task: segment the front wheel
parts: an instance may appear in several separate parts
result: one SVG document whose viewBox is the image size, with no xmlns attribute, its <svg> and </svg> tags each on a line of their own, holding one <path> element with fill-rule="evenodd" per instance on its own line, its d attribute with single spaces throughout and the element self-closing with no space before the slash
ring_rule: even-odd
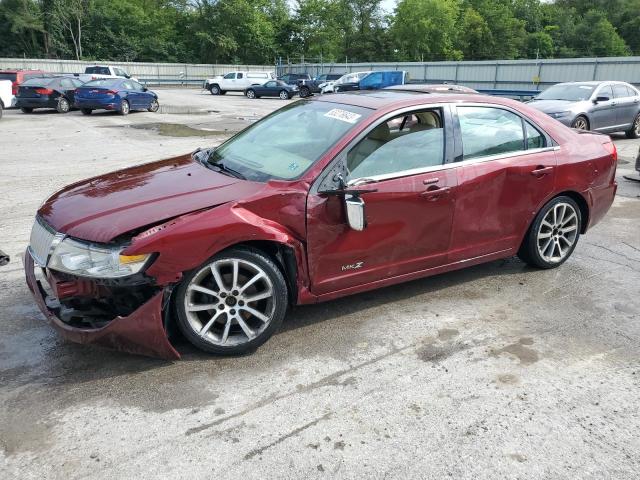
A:
<svg viewBox="0 0 640 480">
<path fill-rule="evenodd" d="M 122 100 L 120 106 L 119 113 L 124 116 L 128 115 L 130 112 L 130 105 L 128 101 L 126 100 Z"/>
<path fill-rule="evenodd" d="M 580 208 L 572 198 L 565 196 L 560 196 L 553 199 L 542 208 L 535 218 L 533 223 L 526 235 L 518 255 L 522 260 L 532 266 L 544 269 L 556 268 L 568 259 L 577 245 L 582 226 L 582 221 Z"/>
<path fill-rule="evenodd" d="M 56 109 L 58 113 L 68 113 L 70 109 L 70 105 L 69 101 L 65 98 L 60 96 L 57 104 Z"/>
<path fill-rule="evenodd" d="M 247 90 L 247 92 L 245 94 L 247 98 L 251 99 L 255 99 L 256 97 L 255 91 L 253 90 Z"/>
<path fill-rule="evenodd" d="M 311 96 L 311 92 L 309 88 L 307 87 L 302 87 L 300 90 L 299 94 L 301 98 L 305 98 Z"/>
<path fill-rule="evenodd" d="M 635 118 L 631 129 L 625 132 L 627 138 L 633 139 L 637 139 L 640 138 L 640 112 Z"/>
<path fill-rule="evenodd" d="M 259 250 L 251 248 L 233 248 L 216 255 L 186 276 L 178 287 L 175 298 L 178 326 L 186 338 L 196 347 L 211 353 L 225 355 L 239 354 L 253 351 L 270 338 L 283 321 L 288 306 L 288 293 L 284 277 L 277 265 Z"/>
<path fill-rule="evenodd" d="M 221 92 L 220 88 L 218 85 L 214 84 L 215 85 L 211 85 L 209 90 L 212 95 L 219 95 Z"/>
<path fill-rule="evenodd" d="M 573 121 L 571 127 L 578 130 L 589 130 L 589 122 L 587 118 L 581 115 L 580 116 L 579 116 Z"/>
<path fill-rule="evenodd" d="M 159 107 L 159 103 L 157 99 L 154 99 L 151 103 L 148 109 L 149 112 L 153 112 L 154 113 L 158 111 Z"/>
<path fill-rule="evenodd" d="M 286 100 L 290 99 L 290 95 L 289 94 L 286 90 L 282 90 L 279 95 L 280 98 L 284 100 Z"/>
</svg>

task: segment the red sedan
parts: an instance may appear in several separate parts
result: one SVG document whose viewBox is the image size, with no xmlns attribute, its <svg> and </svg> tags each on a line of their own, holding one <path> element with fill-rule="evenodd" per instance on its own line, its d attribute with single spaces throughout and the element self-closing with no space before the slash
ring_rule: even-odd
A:
<svg viewBox="0 0 640 480">
<path fill-rule="evenodd" d="M 608 136 L 571 130 L 543 113 L 515 101 L 477 95 L 434 94 L 394 91 L 378 91 L 328 96 L 295 102 L 267 116 L 216 148 L 123 170 L 71 185 L 49 198 L 37 213 L 25 262 L 27 281 L 37 303 L 53 327 L 70 340 L 166 358 L 180 358 L 166 335 L 173 323 L 197 347 L 216 354 L 236 354 L 257 348 L 278 329 L 290 305 L 315 303 L 515 255 L 536 268 L 557 268 L 571 256 L 579 237 L 603 217 L 614 201 L 617 152 Z"/>
</svg>

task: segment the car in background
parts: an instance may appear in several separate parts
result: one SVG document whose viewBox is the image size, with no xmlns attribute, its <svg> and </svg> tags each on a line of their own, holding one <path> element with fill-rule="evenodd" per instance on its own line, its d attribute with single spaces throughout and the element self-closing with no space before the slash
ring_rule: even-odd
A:
<svg viewBox="0 0 640 480">
<path fill-rule="evenodd" d="M 10 80 L 12 83 L 12 97 L 10 105 L 5 105 L 6 108 L 15 107 L 15 95 L 17 94 L 19 85 L 25 81 L 32 78 L 50 77 L 54 75 L 40 70 L 20 70 L 8 69 L 6 70 L 0 70 L 0 80 Z"/>
<path fill-rule="evenodd" d="M 608 136 L 571 130 L 523 103 L 498 97 L 382 91 L 330 95 L 291 103 L 260 120 L 218 146 L 76 182 L 52 195 L 37 210 L 24 261 L 27 284 L 48 323 L 68 340 L 170 359 L 181 357 L 167 336 L 175 325 L 194 346 L 213 354 L 236 355 L 254 351 L 277 331 L 290 307 L 333 299 L 517 255 L 526 263 L 540 269 L 558 268 L 570 258 L 582 235 L 603 219 L 615 199 L 617 150 Z"/>
<path fill-rule="evenodd" d="M 334 87 L 334 93 L 358 90 L 378 90 L 389 86 L 402 85 L 408 82 L 409 78 L 408 72 L 402 71 L 374 71 L 360 78 L 351 78 L 338 81 Z"/>
<path fill-rule="evenodd" d="M 299 93 L 298 85 L 290 85 L 281 80 L 270 80 L 261 85 L 259 84 L 252 85 L 246 89 L 244 93 L 247 98 L 253 99 L 263 97 L 278 97 L 284 100 L 291 99 L 294 95 Z"/>
<path fill-rule="evenodd" d="M 278 80 L 284 81 L 286 83 L 290 85 L 300 85 L 300 83 L 305 81 L 309 81 L 312 79 L 308 73 L 289 73 L 278 77 Z"/>
<path fill-rule="evenodd" d="M 34 109 L 54 109 L 60 113 L 68 113 L 74 104 L 74 95 L 77 88 L 84 84 L 77 78 L 62 76 L 60 77 L 54 77 L 32 78 L 22 83 L 19 87 L 16 97 L 16 107 L 20 108 L 23 113 L 32 113 Z"/>
<path fill-rule="evenodd" d="M 625 82 L 611 81 L 592 81 L 590 82 L 573 82 L 556 84 L 545 90 L 527 103 L 532 107 L 546 113 L 553 118 L 568 126 L 581 130 L 590 130 L 605 133 L 624 132 L 628 138 L 640 138 L 640 93 L 637 88 Z"/>
<path fill-rule="evenodd" d="M 329 72 L 331 73 L 322 74 L 310 80 L 303 80 L 299 81 L 298 86 L 300 90 L 300 97 L 303 98 L 308 97 L 316 93 L 321 93 L 320 85 L 324 84 L 327 82 L 336 81 L 344 75 L 343 73 L 333 73 Z"/>
<path fill-rule="evenodd" d="M 352 72 L 345 74 L 337 80 L 329 80 L 325 83 L 318 85 L 322 93 L 334 93 L 336 86 L 340 85 L 343 83 L 351 83 L 356 82 L 373 72 L 369 71 L 364 71 L 362 72 Z"/>
<path fill-rule="evenodd" d="M 75 90 L 75 107 L 81 109 L 83 114 L 88 115 L 94 110 L 101 109 L 115 111 L 125 116 L 132 110 L 147 110 L 155 113 L 159 108 L 159 104 L 157 94 L 149 90 L 144 86 L 131 79 L 105 78 L 88 82 Z"/>
<path fill-rule="evenodd" d="M 409 84 L 389 86 L 390 87 L 385 87 L 386 90 L 409 91 L 424 93 L 444 93 L 467 94 L 479 94 L 479 92 L 471 88 L 459 85 L 451 84 L 427 84 L 409 83 Z"/>
<path fill-rule="evenodd" d="M 9 80 L 0 80 L 0 118 L 2 118 L 3 110 L 10 106 L 13 98 L 12 91 L 12 82 Z"/>
<path fill-rule="evenodd" d="M 203 88 L 209 91 L 213 95 L 223 95 L 230 91 L 244 92 L 249 87 L 254 84 L 262 84 L 269 80 L 275 80 L 275 73 L 263 71 L 235 71 L 208 79 L 204 83 Z"/>
<path fill-rule="evenodd" d="M 90 66 L 85 68 L 84 74 L 74 74 L 74 76 L 84 83 L 103 78 L 122 78 L 131 79 L 135 81 L 139 81 L 127 72 L 119 67 L 107 66 L 97 66 Z"/>
</svg>

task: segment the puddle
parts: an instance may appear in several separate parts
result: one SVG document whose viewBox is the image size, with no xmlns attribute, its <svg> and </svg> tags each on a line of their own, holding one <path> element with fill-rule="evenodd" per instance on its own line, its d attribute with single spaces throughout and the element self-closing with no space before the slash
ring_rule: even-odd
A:
<svg viewBox="0 0 640 480">
<path fill-rule="evenodd" d="M 220 110 L 214 110 L 204 109 L 194 106 L 188 106 L 166 105 L 160 105 L 157 113 L 168 114 L 197 114 L 204 115 L 214 113 L 220 113 Z"/>
<path fill-rule="evenodd" d="M 124 126 L 127 128 L 131 128 L 156 131 L 159 135 L 177 137 L 204 137 L 226 135 L 230 135 L 235 133 L 239 130 L 222 129 L 222 130 L 202 128 L 196 128 L 182 124 L 172 123 L 147 123 L 145 124 L 140 124 Z"/>
</svg>

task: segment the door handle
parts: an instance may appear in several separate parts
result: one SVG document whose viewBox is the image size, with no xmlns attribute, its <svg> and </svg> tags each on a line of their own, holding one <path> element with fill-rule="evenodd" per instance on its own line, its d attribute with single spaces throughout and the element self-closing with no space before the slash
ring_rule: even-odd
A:
<svg viewBox="0 0 640 480">
<path fill-rule="evenodd" d="M 448 195 L 451 191 L 451 187 L 439 187 L 441 188 L 436 188 L 425 190 L 425 191 L 421 193 L 421 196 L 428 198 L 436 198 L 444 195 Z"/>
<path fill-rule="evenodd" d="M 538 166 L 538 167 L 530 172 L 533 176 L 540 177 L 549 174 L 554 170 L 554 166 L 548 166 L 546 167 L 542 166 Z"/>
</svg>

